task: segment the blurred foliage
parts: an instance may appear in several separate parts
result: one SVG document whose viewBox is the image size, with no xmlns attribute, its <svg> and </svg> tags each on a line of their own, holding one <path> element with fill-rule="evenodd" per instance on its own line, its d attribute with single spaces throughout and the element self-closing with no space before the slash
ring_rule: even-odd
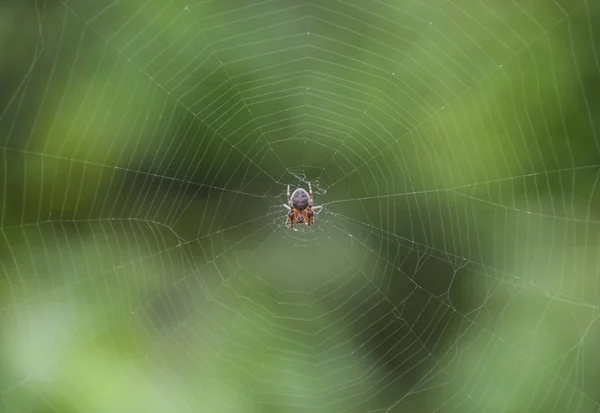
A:
<svg viewBox="0 0 600 413">
<path fill-rule="evenodd" d="M 600 218 L 598 112 L 600 3 L 581 0 L 504 2 L 454 0 L 390 1 L 161 1 L 8 0 L 0 3 L 0 152 L 2 180 L 0 236 L 0 411 L 14 412 L 321 411 L 542 411 L 597 412 L 600 364 L 594 345 L 598 340 Z M 287 184 L 304 187 L 312 181 L 316 204 L 325 206 L 312 228 L 293 232 L 284 227 Z"/>
</svg>

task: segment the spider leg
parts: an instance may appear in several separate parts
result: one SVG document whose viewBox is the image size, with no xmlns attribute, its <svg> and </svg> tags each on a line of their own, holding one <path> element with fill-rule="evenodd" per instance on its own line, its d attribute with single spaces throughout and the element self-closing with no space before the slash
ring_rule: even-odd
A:
<svg viewBox="0 0 600 413">
<path fill-rule="evenodd" d="M 308 211 L 307 215 L 309 215 L 308 220 L 308 224 L 311 225 L 314 223 L 314 212 L 317 210 L 322 208 L 322 206 L 313 206 L 313 196 L 312 187 L 310 182 L 308 182 L 309 192 L 309 200 Z"/>
<path fill-rule="evenodd" d="M 283 204 L 281 205 L 283 206 L 289 210 L 291 210 L 291 207 L 289 205 Z"/>
<path fill-rule="evenodd" d="M 287 188 L 287 193 L 288 203 L 291 207 L 292 206 L 292 202 L 290 192 L 290 186 L 288 183 Z"/>
<path fill-rule="evenodd" d="M 287 216 L 286 222 L 286 226 L 289 226 L 292 230 L 293 228 L 295 218 L 295 214 L 293 210 L 290 210 Z"/>
</svg>

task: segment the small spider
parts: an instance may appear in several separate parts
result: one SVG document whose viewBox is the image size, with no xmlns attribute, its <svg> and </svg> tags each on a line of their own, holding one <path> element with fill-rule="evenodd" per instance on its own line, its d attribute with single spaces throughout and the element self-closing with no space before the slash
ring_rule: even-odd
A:
<svg viewBox="0 0 600 413">
<path fill-rule="evenodd" d="M 287 189 L 288 205 L 284 204 L 282 205 L 288 209 L 286 225 L 293 229 L 294 227 L 294 223 L 312 225 L 314 222 L 314 212 L 323 206 L 313 206 L 313 197 L 311 185 L 309 182 L 309 194 L 303 188 L 297 188 L 290 196 L 290 186 L 288 185 Z"/>
</svg>

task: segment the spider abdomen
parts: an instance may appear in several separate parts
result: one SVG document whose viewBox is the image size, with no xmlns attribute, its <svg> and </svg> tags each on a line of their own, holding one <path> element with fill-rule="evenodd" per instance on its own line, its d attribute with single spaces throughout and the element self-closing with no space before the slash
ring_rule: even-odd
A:
<svg viewBox="0 0 600 413">
<path fill-rule="evenodd" d="M 294 208 L 298 210 L 299 211 L 301 211 L 307 208 L 309 203 L 309 196 L 307 192 L 303 189 L 301 188 L 297 188 L 293 193 L 291 199 Z"/>
</svg>

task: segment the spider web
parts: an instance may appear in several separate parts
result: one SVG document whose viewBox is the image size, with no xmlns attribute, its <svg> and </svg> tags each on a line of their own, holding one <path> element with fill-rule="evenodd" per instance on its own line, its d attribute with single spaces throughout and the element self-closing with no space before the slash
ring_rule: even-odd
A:
<svg viewBox="0 0 600 413">
<path fill-rule="evenodd" d="M 1 411 L 113 412 L 117 411 L 366 412 L 599 412 L 600 254 L 598 99 L 599 3 L 585 0 L 478 1 L 448 0 L 225 1 L 143 0 L 96 1 L 8 1 L 0 5 L 2 65 L 0 120 L 2 163 L 0 397 Z M 286 229 L 286 185 L 306 188 L 311 181 L 316 205 L 324 205 L 312 228 Z"/>
</svg>

